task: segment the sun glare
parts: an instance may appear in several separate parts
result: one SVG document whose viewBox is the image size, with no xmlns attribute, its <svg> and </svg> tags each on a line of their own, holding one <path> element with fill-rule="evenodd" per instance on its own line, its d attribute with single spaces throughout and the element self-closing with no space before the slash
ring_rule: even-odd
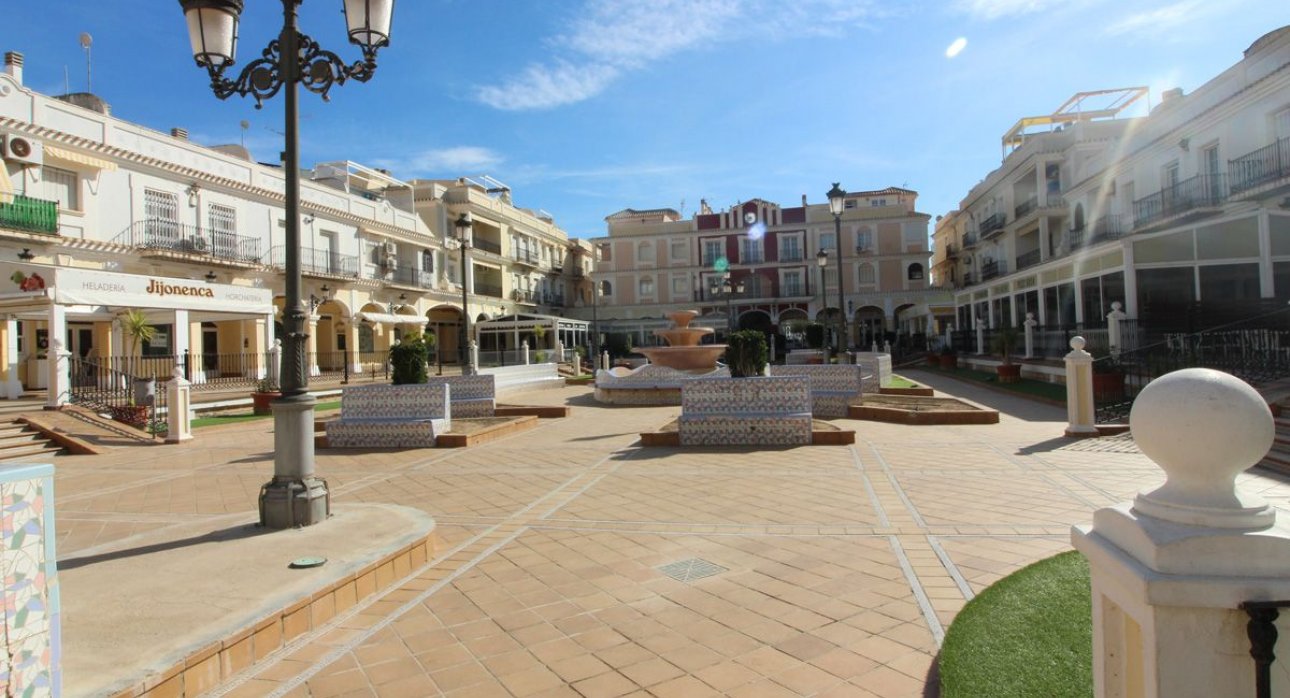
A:
<svg viewBox="0 0 1290 698">
<path fill-rule="evenodd" d="M 960 54 L 967 45 L 967 39 L 964 37 L 959 37 L 952 42 L 945 51 L 946 58 L 954 58 Z"/>
</svg>

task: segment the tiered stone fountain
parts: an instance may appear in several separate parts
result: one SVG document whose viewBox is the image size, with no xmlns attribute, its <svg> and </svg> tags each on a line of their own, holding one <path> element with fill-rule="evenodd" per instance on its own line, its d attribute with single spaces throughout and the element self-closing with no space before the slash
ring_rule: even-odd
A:
<svg viewBox="0 0 1290 698">
<path fill-rule="evenodd" d="M 669 312 L 668 318 L 673 322 L 673 328 L 662 330 L 655 330 L 652 334 L 665 340 L 669 346 L 638 349 L 639 353 L 645 355 L 651 363 L 683 371 L 698 371 L 709 372 L 716 368 L 717 359 L 725 352 L 727 345 L 723 344 L 700 345 L 701 338 L 715 332 L 710 328 L 693 328 L 688 326 L 699 313 L 693 310 Z"/>
<path fill-rule="evenodd" d="M 595 396 L 598 401 L 606 403 L 644 405 L 680 405 L 681 385 L 684 381 L 700 377 L 729 377 L 728 369 L 717 366 L 717 361 L 727 349 L 725 344 L 699 344 L 701 338 L 715 331 L 709 328 L 688 327 L 699 312 L 691 310 L 671 312 L 668 316 L 673 324 L 672 328 L 654 331 L 654 335 L 666 340 L 668 346 L 637 349 L 651 362 L 637 369 L 617 368 L 597 371 Z"/>
</svg>

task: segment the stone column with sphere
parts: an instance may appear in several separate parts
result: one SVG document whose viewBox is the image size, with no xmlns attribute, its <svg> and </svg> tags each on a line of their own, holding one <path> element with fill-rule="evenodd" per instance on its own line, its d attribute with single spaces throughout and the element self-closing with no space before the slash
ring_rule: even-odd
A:
<svg viewBox="0 0 1290 698">
<path fill-rule="evenodd" d="M 1267 404 L 1253 388 L 1231 375 L 1207 369 L 1186 369 L 1157 378 L 1138 394 L 1129 419 L 1137 446 L 1164 471 L 1164 484 L 1127 502 L 1096 511 L 1091 524 L 1073 527 L 1072 544 L 1087 557 L 1091 571 L 1094 688 L 1096 697 L 1178 698 L 1228 696 L 1290 695 L 1288 682 L 1272 685 L 1268 671 L 1276 634 L 1276 609 L 1248 610 L 1290 598 L 1290 521 L 1240 482 L 1244 471 L 1261 461 L 1274 439 L 1274 422 Z M 1254 652 L 1270 630 L 1273 645 Z M 1269 691 L 1256 693 L 1257 681 Z"/>
</svg>

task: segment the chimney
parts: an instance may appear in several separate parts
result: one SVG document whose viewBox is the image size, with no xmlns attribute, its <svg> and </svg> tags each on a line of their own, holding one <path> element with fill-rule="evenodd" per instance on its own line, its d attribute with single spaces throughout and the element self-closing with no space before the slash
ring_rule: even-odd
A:
<svg viewBox="0 0 1290 698">
<path fill-rule="evenodd" d="M 173 137 L 180 140 L 188 140 L 189 136 L 188 131 L 184 128 L 179 127 L 171 128 L 170 135 Z"/>
<path fill-rule="evenodd" d="M 807 207 L 807 195 L 803 194 L 801 197 L 802 206 L 803 208 Z"/>
<path fill-rule="evenodd" d="M 4 59 L 5 61 L 5 72 L 14 78 L 15 81 L 22 85 L 23 77 L 23 68 L 24 58 L 22 53 L 15 51 L 10 51 L 5 53 Z"/>
<path fill-rule="evenodd" d="M 1184 93 L 1182 88 L 1178 88 L 1174 88 L 1163 91 L 1161 95 L 1162 103 L 1169 102 L 1182 97 Z"/>
</svg>

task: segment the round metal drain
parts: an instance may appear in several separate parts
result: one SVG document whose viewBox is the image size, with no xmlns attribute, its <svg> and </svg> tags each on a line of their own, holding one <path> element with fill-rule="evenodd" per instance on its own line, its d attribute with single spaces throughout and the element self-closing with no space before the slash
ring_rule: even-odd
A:
<svg viewBox="0 0 1290 698">
<path fill-rule="evenodd" d="M 298 569 L 311 568 L 318 567 L 326 563 L 327 559 L 323 557 L 309 556 L 296 559 L 289 564 L 289 568 Z"/>
</svg>

